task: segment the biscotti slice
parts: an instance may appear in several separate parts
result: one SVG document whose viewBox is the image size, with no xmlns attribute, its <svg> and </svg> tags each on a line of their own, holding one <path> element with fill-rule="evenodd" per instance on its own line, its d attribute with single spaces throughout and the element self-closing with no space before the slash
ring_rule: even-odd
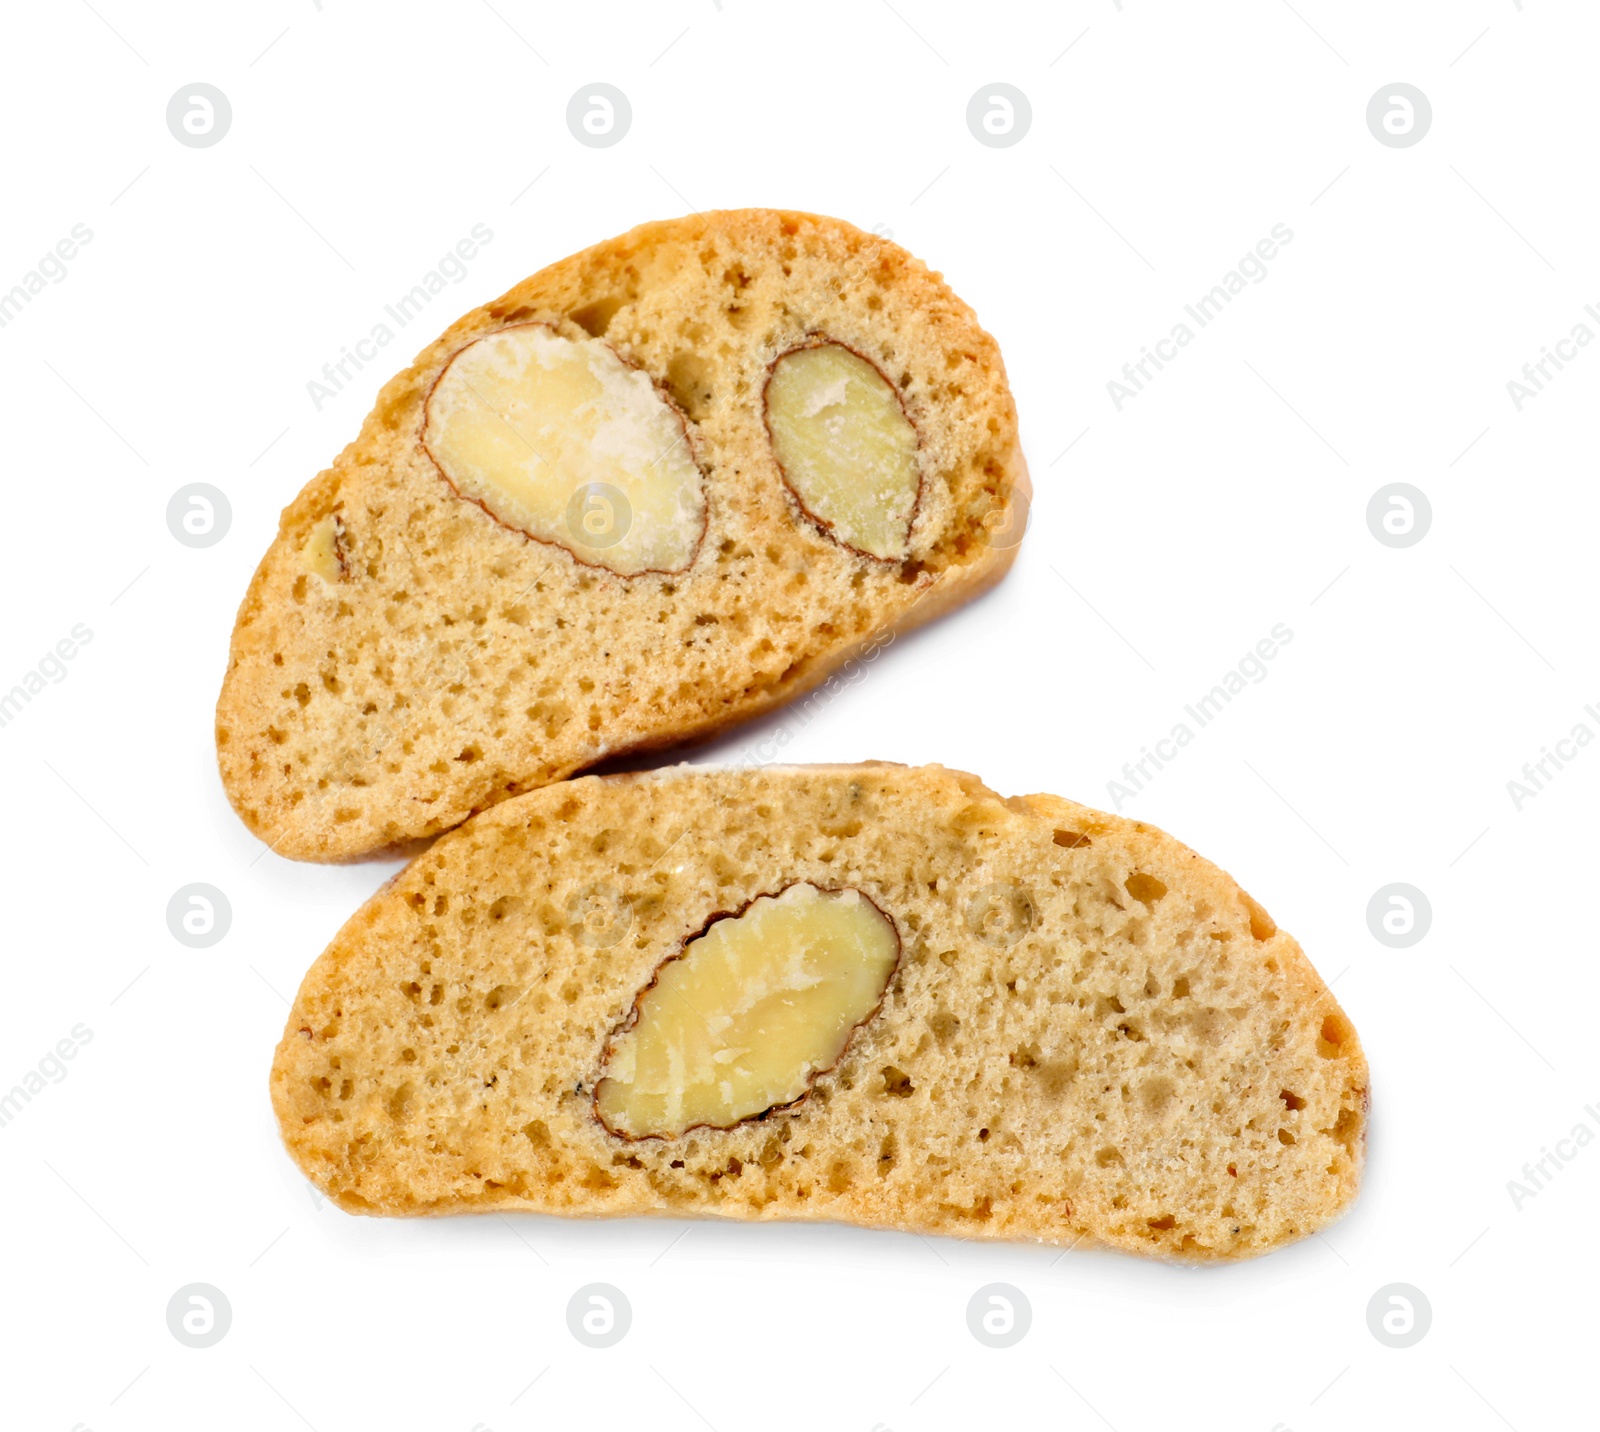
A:
<svg viewBox="0 0 1600 1432">
<path fill-rule="evenodd" d="M 436 834 L 513 794 L 547 784 L 613 755 L 696 738 L 789 701 L 862 652 L 978 593 L 1010 565 L 1026 524 L 1028 481 L 998 346 L 940 277 L 893 243 L 839 221 L 800 213 L 744 209 L 646 225 L 553 265 L 461 319 L 383 389 L 358 438 L 289 505 L 239 611 L 214 731 L 224 788 L 247 825 L 281 855 L 346 860 Z"/>
<path fill-rule="evenodd" d="M 1249 1257 L 1321 1229 L 1355 1197 L 1363 1165 L 1369 1076 L 1356 1032 L 1299 948 L 1229 876 L 1159 830 L 1046 795 L 1003 799 L 963 772 L 876 764 L 717 771 L 687 767 L 566 782 L 502 803 L 436 843 L 352 918 L 304 978 L 271 1072 L 272 1098 L 288 1150 L 309 1178 L 348 1211 L 390 1215 L 487 1211 L 827 1220 L 926 1233 L 1106 1246 L 1188 1260 Z"/>
</svg>

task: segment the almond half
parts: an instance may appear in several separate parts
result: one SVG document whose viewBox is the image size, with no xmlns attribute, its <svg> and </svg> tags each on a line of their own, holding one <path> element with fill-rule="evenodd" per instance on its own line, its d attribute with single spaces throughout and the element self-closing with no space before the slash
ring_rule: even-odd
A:
<svg viewBox="0 0 1600 1432">
<path fill-rule="evenodd" d="M 877 1011 L 901 954 L 896 926 L 873 901 L 855 889 L 828 891 L 802 881 L 773 896 L 759 896 L 737 914 L 720 917 L 660 966 L 607 1046 L 594 1097 L 595 1112 L 608 1132 L 627 1138 L 674 1137 L 693 1127 L 727 1128 L 804 1097 L 818 1074 L 835 1067 L 856 1029 Z"/>
<path fill-rule="evenodd" d="M 451 358 L 428 395 L 421 443 L 450 486 L 502 524 L 537 540 L 562 546 L 581 562 L 625 576 L 685 570 L 696 555 L 706 524 L 705 482 L 692 452 L 686 421 L 642 371 L 627 364 L 610 345 L 596 338 L 569 338 L 545 323 L 528 323 L 497 330 L 467 345 Z"/>
<path fill-rule="evenodd" d="M 764 391 L 764 412 L 769 438 L 785 481 L 806 513 L 832 538 L 860 553 L 884 561 L 901 561 L 908 555 L 910 534 L 920 494 L 919 438 L 895 388 L 873 363 L 842 343 L 821 341 L 785 352 L 772 365 Z"/>
</svg>

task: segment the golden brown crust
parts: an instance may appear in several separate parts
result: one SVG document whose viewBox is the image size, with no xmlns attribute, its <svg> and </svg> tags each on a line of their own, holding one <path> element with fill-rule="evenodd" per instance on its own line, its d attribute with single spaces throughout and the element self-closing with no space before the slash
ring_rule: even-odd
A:
<svg viewBox="0 0 1600 1432">
<path fill-rule="evenodd" d="M 439 842 L 353 918 L 304 979 L 273 1066 L 271 1094 L 288 1149 L 309 1178 L 347 1209 L 390 1215 L 516 1209 L 572 1214 L 828 1219 L 921 1232 L 1107 1246 L 1193 1261 L 1251 1256 L 1317 1230 L 1342 1214 L 1360 1185 L 1367 1115 L 1367 1067 L 1353 1027 L 1297 946 L 1227 875 L 1160 831 L 1047 795 L 1002 800 L 963 772 L 876 764 L 733 771 L 687 769 L 570 781 L 498 805 Z M 715 912 L 799 879 L 860 889 L 894 922 L 903 947 L 880 1009 L 803 1102 L 757 1121 L 665 1139 L 621 1142 L 594 1121 L 591 1093 L 609 1037 L 667 956 Z M 609 886 L 630 923 L 614 945 L 593 950 L 576 937 L 573 912 L 598 881 Z M 988 933 L 980 913 L 993 889 L 1024 892 L 1028 918 L 1017 928 Z"/>
<path fill-rule="evenodd" d="M 899 247 L 836 220 L 783 211 L 741 210 L 650 224 L 556 263 L 455 323 L 383 389 L 358 438 L 289 505 L 240 607 L 216 719 L 219 767 L 231 802 L 254 832 L 285 856 L 322 860 L 354 859 L 448 830 L 475 811 L 613 756 L 698 739 L 778 707 L 826 679 L 865 645 L 922 624 L 997 582 L 1017 553 L 1011 532 L 1031 495 L 999 349 L 943 281 Z M 619 577 L 505 528 L 445 485 L 418 438 L 426 396 L 452 354 L 488 332 L 529 321 L 604 340 L 653 379 L 684 413 L 706 481 L 708 529 L 688 572 Z M 765 435 L 760 380 L 772 358 L 820 331 L 856 350 L 889 375 L 919 434 L 923 479 L 906 563 L 888 564 L 852 553 L 798 517 Z M 299 548 L 330 511 L 342 521 L 348 568 L 336 584 L 305 574 Z"/>
</svg>

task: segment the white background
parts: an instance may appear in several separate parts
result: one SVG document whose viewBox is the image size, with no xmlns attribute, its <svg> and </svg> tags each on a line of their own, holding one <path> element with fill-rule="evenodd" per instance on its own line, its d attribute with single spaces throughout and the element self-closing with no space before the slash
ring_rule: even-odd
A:
<svg viewBox="0 0 1600 1432">
<path fill-rule="evenodd" d="M 0 115 L 7 141 L 0 291 L 81 222 L 94 239 L 0 334 L 8 446 L 0 690 L 82 622 L 94 638 L 0 734 L 9 881 L 0 1091 L 81 1022 L 94 1037 L 0 1135 L 4 1252 L 0 1422 L 26 1429 L 514 1429 L 645 1420 L 661 1428 L 1284 1428 L 1592 1426 L 1597 1147 L 1587 1147 L 1518 1210 L 1506 1184 L 1600 1104 L 1593 865 L 1598 746 L 1516 809 L 1505 784 L 1600 701 L 1594 642 L 1596 349 L 1581 354 L 1518 412 L 1505 385 L 1600 302 L 1593 8 L 1547 0 L 1189 5 L 1088 0 L 1048 7 L 731 0 L 627 5 L 63 3 L 7 8 Z M 1303 944 L 1357 1024 L 1373 1065 L 1373 1133 L 1363 1196 L 1328 1234 L 1239 1267 L 1205 1269 L 834 1229 L 503 1219 L 363 1221 L 320 1203 L 281 1152 L 265 1090 L 287 1000 L 310 961 L 393 865 L 316 868 L 267 856 L 228 810 L 214 767 L 210 720 L 236 604 L 286 502 L 354 433 L 378 385 L 451 319 L 558 257 L 651 217 L 768 203 L 880 225 L 946 275 L 1004 347 L 1037 491 L 1032 530 L 1011 578 L 991 596 L 891 649 L 787 749 L 786 758 L 935 760 L 976 771 L 1004 794 L 1046 790 L 1108 805 L 1107 783 L 1280 621 L 1293 643 L 1123 810 L 1168 829 L 1232 871 Z M 305 386 L 477 222 L 494 237 L 420 325 L 318 413 Z M 1294 232 L 1269 271 L 1119 412 L 1105 386 L 1279 222 Z M 225 890 L 234 920 L 222 944 L 190 951 L 167 933 L 167 899 L 193 880 Z M 633 128 L 614 148 L 583 148 L 565 128 L 568 96 L 597 80 L 629 95 Z M 568 1296 L 591 1281 L 624 1290 L 634 1325 L 614 1349 L 580 1347 L 564 1321 Z M 215 148 L 184 148 L 165 127 L 168 97 L 197 80 L 229 95 L 233 128 Z M 234 512 L 226 539 L 197 552 L 168 534 L 167 499 L 195 480 L 223 488 Z M 1000 1352 L 968 1334 L 967 1299 L 993 1280 L 1021 1288 L 1034 1310 L 1029 1336 Z M 1434 512 L 1425 540 L 1394 551 L 1367 530 L 1368 497 L 1393 480 L 1423 488 Z M 1434 913 L 1426 939 L 1394 951 L 1368 933 L 1367 900 L 1392 880 L 1425 890 Z M 1397 80 L 1428 94 L 1433 128 L 1414 148 L 1384 147 L 1365 126 L 1368 97 Z M 1030 97 L 1033 127 L 1013 148 L 984 148 L 965 127 L 968 98 L 998 80 Z M 167 1299 L 191 1281 L 223 1289 L 234 1313 L 226 1339 L 196 1351 L 168 1333 Z M 1434 1312 L 1426 1339 L 1396 1351 L 1367 1331 L 1368 1298 L 1393 1281 L 1422 1289 Z M 689 759 L 736 758 L 749 729 Z"/>
</svg>

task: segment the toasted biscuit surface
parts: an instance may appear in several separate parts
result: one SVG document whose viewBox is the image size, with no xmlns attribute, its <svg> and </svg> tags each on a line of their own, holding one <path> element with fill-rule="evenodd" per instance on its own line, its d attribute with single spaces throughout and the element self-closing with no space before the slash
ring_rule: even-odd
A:
<svg viewBox="0 0 1600 1432">
<path fill-rule="evenodd" d="M 504 802 L 438 842 L 355 915 L 305 977 L 272 1068 L 271 1093 L 288 1149 L 309 1178 L 347 1209 L 384 1215 L 515 1209 L 579 1215 L 675 1214 L 751 1219 L 819 1219 L 975 1237 L 1090 1242 L 1189 1260 L 1247 1257 L 1312 1232 L 1338 1217 L 1357 1192 L 1364 1154 L 1368 1070 L 1354 1029 L 1296 944 L 1224 873 L 1158 830 L 1046 795 L 1003 800 L 962 772 L 877 764 L 579 778 Z M 732 1127 L 629 1141 L 607 1131 L 593 1104 L 607 1043 L 662 965 L 713 918 L 797 881 L 862 892 L 894 922 L 903 949 L 880 1007 L 800 1102 Z"/>
<path fill-rule="evenodd" d="M 915 625 L 995 582 L 1015 555 L 1029 490 L 998 347 L 940 278 L 896 245 L 836 220 L 770 210 L 739 210 L 650 224 L 552 265 L 456 323 L 383 389 L 358 438 L 289 505 L 240 609 L 215 722 L 219 762 L 228 797 L 252 830 L 284 856 L 344 860 L 442 831 L 509 795 L 559 779 L 612 754 L 700 736 L 778 705 L 814 685 L 876 636 Z M 452 358 L 476 339 L 516 325 L 542 325 L 576 340 L 600 337 L 677 407 L 704 480 L 705 531 L 686 570 L 621 576 L 505 525 L 446 481 L 420 437 L 428 394 Z M 827 339 L 846 345 L 882 370 L 916 428 L 922 484 L 904 560 L 881 562 L 843 545 L 807 516 L 782 478 L 763 419 L 762 397 L 771 363 L 796 346 Z"/>
</svg>

